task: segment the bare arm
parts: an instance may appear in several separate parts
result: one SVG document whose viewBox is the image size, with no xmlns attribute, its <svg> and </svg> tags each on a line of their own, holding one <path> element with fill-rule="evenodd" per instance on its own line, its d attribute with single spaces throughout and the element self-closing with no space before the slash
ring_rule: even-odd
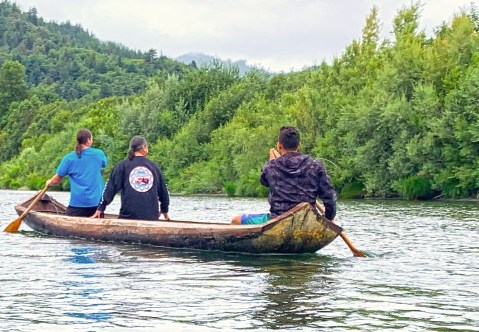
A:
<svg viewBox="0 0 479 332">
<path fill-rule="evenodd" d="M 54 186 L 60 183 L 63 177 L 62 177 L 57 174 L 55 174 L 52 178 L 46 181 L 46 186 Z"/>
</svg>

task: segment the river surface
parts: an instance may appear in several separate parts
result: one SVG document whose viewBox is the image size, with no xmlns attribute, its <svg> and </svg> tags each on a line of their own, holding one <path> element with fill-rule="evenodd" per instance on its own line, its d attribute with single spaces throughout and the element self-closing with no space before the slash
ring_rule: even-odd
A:
<svg viewBox="0 0 479 332">
<path fill-rule="evenodd" d="M 0 331 L 274 331 L 479 331 L 479 204 L 475 202 L 412 202 L 376 201 L 339 201 L 336 221 L 356 247 L 367 254 L 368 258 L 354 258 L 341 238 L 315 254 L 301 255 L 255 255 L 170 249 L 95 242 L 42 236 L 23 225 L 19 234 L 0 233 Z M 172 196 L 169 216 L 176 220 L 215 221 L 227 223 L 232 216 L 240 212 L 267 212 L 268 206 L 264 199 L 254 199 L 200 196 Z M 32 196 L 32 191 L 0 191 L 0 225 L 2 230 L 15 218 L 14 205 Z M 69 193 L 52 191 L 51 196 L 65 204 L 69 203 Z M 118 212 L 120 200 L 117 196 L 106 212 Z"/>
</svg>

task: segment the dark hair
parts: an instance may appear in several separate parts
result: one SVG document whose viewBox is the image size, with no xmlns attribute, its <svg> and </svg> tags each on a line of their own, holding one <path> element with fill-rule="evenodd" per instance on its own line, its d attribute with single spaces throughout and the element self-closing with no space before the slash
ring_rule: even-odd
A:
<svg viewBox="0 0 479 332">
<path fill-rule="evenodd" d="M 278 139 L 279 143 L 281 143 L 286 150 L 295 150 L 298 148 L 300 141 L 300 135 L 298 131 L 295 127 L 291 126 L 284 126 L 280 128 L 280 131 Z"/>
<path fill-rule="evenodd" d="M 82 146 L 80 145 L 83 145 L 87 143 L 88 139 L 92 138 L 92 133 L 87 129 L 82 129 L 80 130 L 79 130 L 76 137 L 77 143 L 75 147 L 75 150 L 78 156 L 78 158 L 81 158 Z"/>
<path fill-rule="evenodd" d="M 133 159 L 134 155 L 134 153 L 142 148 L 146 145 L 147 145 L 147 141 L 146 141 L 145 137 L 141 136 L 134 136 L 130 141 L 130 149 L 128 153 L 128 159 L 131 160 Z"/>
</svg>

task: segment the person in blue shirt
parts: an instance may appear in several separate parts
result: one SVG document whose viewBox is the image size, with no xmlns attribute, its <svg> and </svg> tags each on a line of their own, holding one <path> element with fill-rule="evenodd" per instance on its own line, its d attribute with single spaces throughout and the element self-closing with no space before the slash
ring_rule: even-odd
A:
<svg viewBox="0 0 479 332">
<path fill-rule="evenodd" d="M 64 156 L 56 170 L 56 174 L 50 179 L 46 181 L 46 186 L 53 186 L 59 184 L 65 176 L 69 176 L 70 186 L 70 200 L 69 205 L 66 211 L 66 215 L 88 217 L 95 213 L 97 207 L 100 201 L 104 187 L 104 181 L 101 174 L 102 168 L 106 167 L 108 162 L 105 154 L 102 150 L 91 147 L 93 142 L 93 137 L 91 132 L 85 128 L 78 131 L 76 138 L 77 142 L 75 150 Z"/>
</svg>

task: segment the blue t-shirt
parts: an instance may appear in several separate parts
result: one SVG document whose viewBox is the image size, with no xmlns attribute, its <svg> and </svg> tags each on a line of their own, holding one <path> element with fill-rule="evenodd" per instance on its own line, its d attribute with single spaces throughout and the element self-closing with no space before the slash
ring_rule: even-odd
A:
<svg viewBox="0 0 479 332">
<path fill-rule="evenodd" d="M 90 147 L 82 150 L 80 159 L 75 151 L 73 151 L 63 157 L 56 171 L 59 176 L 63 177 L 68 175 L 70 183 L 70 201 L 69 205 L 73 207 L 92 207 L 97 206 L 101 198 L 104 187 L 104 182 L 101 173 L 101 169 L 107 166 L 107 158 L 105 154 L 102 150 Z"/>
</svg>

